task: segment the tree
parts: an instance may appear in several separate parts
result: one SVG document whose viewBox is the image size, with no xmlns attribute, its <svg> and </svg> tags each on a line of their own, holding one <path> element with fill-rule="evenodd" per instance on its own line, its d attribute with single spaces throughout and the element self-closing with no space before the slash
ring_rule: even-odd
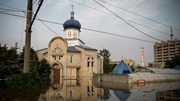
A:
<svg viewBox="0 0 180 101">
<path fill-rule="evenodd" d="M 19 73 L 18 57 L 17 48 L 13 47 L 12 46 L 9 50 L 8 47 L 7 48 L 5 44 L 2 48 L 1 43 L 0 46 L 0 78 L 3 79 L 4 79 L 10 75 L 12 75 L 18 73 Z"/>
<path fill-rule="evenodd" d="M 173 68 L 177 65 L 180 65 L 180 55 L 176 55 L 175 58 L 174 56 L 172 60 L 167 60 L 165 63 L 165 68 Z"/>
<path fill-rule="evenodd" d="M 165 68 L 173 68 L 177 65 L 180 65 L 180 47 L 177 55 L 174 55 L 176 56 L 171 59 L 173 60 L 167 60 L 165 63 Z"/>
<path fill-rule="evenodd" d="M 30 50 L 30 71 L 32 71 L 33 66 L 34 68 L 34 63 L 39 60 L 38 59 L 36 52 L 32 47 Z M 23 47 L 22 52 L 19 53 L 18 64 L 22 72 L 24 65 L 24 57 L 25 47 Z"/>
<path fill-rule="evenodd" d="M 109 64 L 110 60 L 110 55 L 111 55 L 109 51 L 107 49 L 103 49 L 102 51 L 101 49 L 99 54 L 103 56 L 104 57 L 103 62 L 103 69 L 105 74 L 106 72 L 106 74 L 113 71 L 109 70 L 111 69 Z"/>
</svg>

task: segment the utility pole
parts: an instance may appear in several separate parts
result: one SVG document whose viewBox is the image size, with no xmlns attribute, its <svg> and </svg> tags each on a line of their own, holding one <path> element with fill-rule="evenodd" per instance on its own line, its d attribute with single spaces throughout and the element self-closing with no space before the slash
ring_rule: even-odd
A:
<svg viewBox="0 0 180 101">
<path fill-rule="evenodd" d="M 30 54 L 31 40 L 31 29 L 29 29 L 31 24 L 32 14 L 32 1 L 34 0 L 28 0 L 27 9 L 26 25 L 26 29 L 25 32 L 26 30 L 25 44 L 24 59 L 24 64 L 23 73 L 28 73 L 30 69 Z"/>
<path fill-rule="evenodd" d="M 172 28 L 171 26 L 171 31 L 170 38 L 171 36 L 171 41 L 173 41 L 173 35 Z"/>
</svg>

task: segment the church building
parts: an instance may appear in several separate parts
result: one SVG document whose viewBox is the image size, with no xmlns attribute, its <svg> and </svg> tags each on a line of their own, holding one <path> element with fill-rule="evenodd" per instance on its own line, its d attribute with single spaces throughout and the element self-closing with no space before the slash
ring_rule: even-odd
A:
<svg viewBox="0 0 180 101">
<path fill-rule="evenodd" d="M 81 76 L 92 77 L 94 72 L 95 73 L 103 73 L 103 57 L 97 53 L 98 50 L 84 45 L 86 44 L 80 39 L 81 25 L 78 21 L 74 19 L 74 13 L 73 9 L 70 13 L 70 19 L 64 22 L 63 26 L 64 30 L 64 38 L 57 36 L 53 38 L 49 41 L 49 43 L 45 49 L 38 50 L 37 53 L 39 60 L 46 59 L 52 67 L 52 71 L 51 76 L 53 86 L 51 87 L 55 90 L 61 89 L 62 84 L 64 79 L 68 79 L 67 85 L 77 85 L 77 78 L 78 80 Z"/>
</svg>

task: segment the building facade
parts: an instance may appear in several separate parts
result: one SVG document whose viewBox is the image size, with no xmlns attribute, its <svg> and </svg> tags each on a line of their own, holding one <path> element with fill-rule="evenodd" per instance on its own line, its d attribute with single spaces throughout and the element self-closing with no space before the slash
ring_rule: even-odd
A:
<svg viewBox="0 0 180 101">
<path fill-rule="evenodd" d="M 83 91 L 86 95 L 85 97 L 93 96 L 92 99 L 97 99 L 97 91 L 93 86 L 91 82 L 92 77 L 94 72 L 95 73 L 103 73 L 103 57 L 97 53 L 97 49 L 92 48 L 84 45 L 86 44 L 80 39 L 81 25 L 78 21 L 74 19 L 74 11 L 72 10 L 70 19 L 68 20 L 63 24 L 65 37 L 63 38 L 59 36 L 52 38 L 49 43 L 47 48 L 43 49 L 37 51 L 37 53 L 39 60 L 46 59 L 52 67 L 52 71 L 50 76 L 52 82 L 52 86 L 48 91 L 50 95 L 45 95 L 53 98 L 58 96 L 60 100 L 61 98 L 65 100 L 62 101 L 64 101 L 68 99 L 75 100 L 79 101 L 83 99 L 87 99 L 81 97 L 82 95 L 76 92 L 79 90 L 88 89 Z M 60 93 L 64 91 L 67 91 L 68 94 L 62 95 L 64 94 Z M 88 79 L 84 79 L 81 77 L 89 77 Z"/>
<path fill-rule="evenodd" d="M 155 43 L 154 48 L 154 60 L 155 60 L 153 65 L 156 67 L 155 65 L 157 64 L 158 66 L 163 67 L 164 67 L 166 59 L 167 60 L 171 60 L 174 56 L 178 54 L 180 47 L 180 40 L 176 40 L 176 38 L 174 41 L 170 41 L 164 42 L 164 41 L 160 43 Z"/>
</svg>

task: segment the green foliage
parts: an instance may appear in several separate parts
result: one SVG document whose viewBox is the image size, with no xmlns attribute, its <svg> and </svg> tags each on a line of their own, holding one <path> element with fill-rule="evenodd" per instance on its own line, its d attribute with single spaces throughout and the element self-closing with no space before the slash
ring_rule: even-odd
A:
<svg viewBox="0 0 180 101">
<path fill-rule="evenodd" d="M 12 48 L 8 49 L 5 44 L 2 48 L 0 44 L 0 78 L 3 79 L 8 79 L 4 82 L 6 83 L 1 84 L 0 90 L 1 88 L 0 97 L 0 101 L 4 101 L 9 100 L 11 101 L 15 99 L 22 100 L 28 100 L 32 101 L 37 100 L 39 96 L 41 93 L 45 93 L 48 88 L 49 88 L 50 84 L 50 80 L 49 76 L 51 72 L 51 68 L 47 61 L 45 60 L 38 61 L 38 59 L 35 51 L 31 48 L 31 72 L 29 73 L 21 73 L 20 70 L 22 69 L 24 60 L 24 51 L 19 55 L 16 50 L 18 50 L 16 48 Z M 5 87 L 5 91 L 4 89 Z"/>
<path fill-rule="evenodd" d="M 50 77 L 49 79 L 50 71 L 49 67 L 45 68 L 45 70 L 44 71 L 43 66 L 50 66 L 47 62 L 46 60 L 42 60 L 44 61 L 37 62 L 37 63 L 33 69 L 31 73 L 23 73 L 15 75 L 9 76 L 6 82 L 7 88 L 8 93 L 11 94 L 12 98 L 27 100 L 37 100 L 41 93 L 45 93 L 48 88 L 49 88 L 50 84 Z M 46 74 L 46 77 L 42 76 L 42 75 Z M 41 65 L 43 67 L 37 67 Z"/>
<path fill-rule="evenodd" d="M 111 72 L 112 73 L 117 64 L 109 64 L 108 74 L 109 73 Z"/>
<path fill-rule="evenodd" d="M 165 68 L 173 68 L 177 65 L 180 65 L 180 55 L 178 55 L 172 58 L 174 59 L 171 60 L 167 60 L 165 63 Z"/>
<path fill-rule="evenodd" d="M 31 73 L 23 73 L 15 75 L 9 77 L 6 83 L 7 83 L 7 87 L 12 90 L 21 90 L 19 91 L 26 89 L 33 89 L 35 90 L 39 88 L 41 84 L 41 80 L 39 75 L 37 71 L 35 70 Z"/>
<path fill-rule="evenodd" d="M 44 59 L 42 60 L 38 62 L 37 61 L 35 66 L 37 70 L 41 77 L 49 77 L 49 76 L 51 73 L 51 67 L 47 61 L 48 60 Z"/>
<path fill-rule="evenodd" d="M 34 49 L 32 47 L 30 50 L 30 64 L 31 70 L 33 68 L 34 64 L 34 62 L 38 60 L 38 58 L 36 53 Z M 25 47 L 23 47 L 23 51 L 20 53 L 19 58 L 18 64 L 20 65 L 21 69 L 23 69 L 24 61 L 24 57 Z"/>
<path fill-rule="evenodd" d="M 9 50 L 8 47 L 7 48 L 5 44 L 3 47 L 0 45 L 0 78 L 3 79 L 4 79 L 10 75 L 11 75 L 19 73 L 19 69 L 18 60 L 17 48 L 11 47 Z"/>
<path fill-rule="evenodd" d="M 109 65 L 110 59 L 110 55 L 111 55 L 109 51 L 107 49 L 103 49 L 102 51 L 101 49 L 99 54 L 103 56 L 104 57 L 103 64 L 103 69 L 105 74 L 110 73 L 108 72 L 112 72 L 109 67 L 111 66 Z"/>
<path fill-rule="evenodd" d="M 26 89 L 41 89 L 45 87 L 46 87 L 43 83 L 49 84 L 46 82 L 50 82 L 49 76 L 51 72 L 50 73 L 51 69 L 51 68 L 49 64 L 48 64 L 46 60 L 42 60 L 39 62 L 35 62 L 34 67 L 35 68 L 33 68 L 31 73 L 20 73 L 22 74 L 13 75 L 9 77 L 8 78 L 7 82 L 6 82 L 9 89 L 14 90 L 14 89 L 17 90 L 21 90 L 19 91 Z"/>
</svg>

